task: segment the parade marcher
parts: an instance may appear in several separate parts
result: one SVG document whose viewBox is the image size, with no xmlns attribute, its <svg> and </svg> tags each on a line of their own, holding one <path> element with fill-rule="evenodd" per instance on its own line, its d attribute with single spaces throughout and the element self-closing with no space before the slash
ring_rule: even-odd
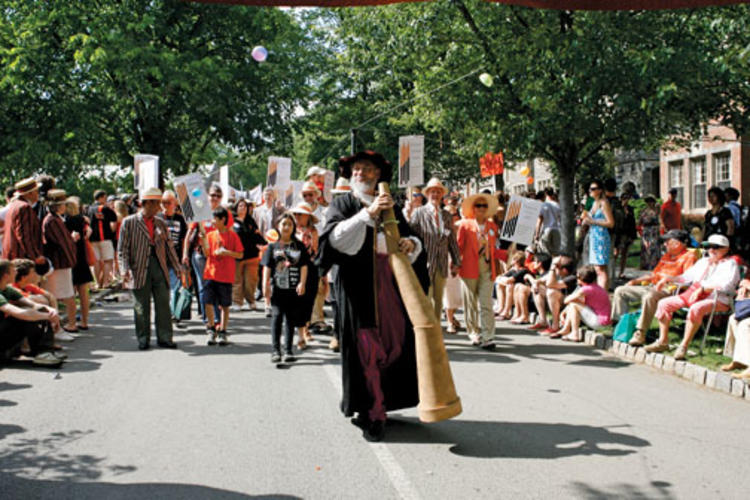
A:
<svg viewBox="0 0 750 500">
<path fill-rule="evenodd" d="M 411 212 L 406 214 L 412 231 L 421 238 L 427 256 L 430 285 L 428 296 L 432 302 L 436 319 L 440 322 L 443 305 L 443 298 L 446 280 L 450 274 L 455 274 L 461 265 L 461 259 L 451 214 L 441 208 L 442 199 L 447 190 L 438 178 L 431 178 L 423 190 L 428 200 L 426 205 L 413 208 Z M 449 254 L 453 264 L 449 270 Z"/>
<path fill-rule="evenodd" d="M 187 225 L 183 216 L 177 212 L 178 204 L 176 194 L 170 190 L 166 190 L 163 194 L 161 202 L 162 211 L 156 215 L 163 220 L 169 231 L 170 242 L 178 255 L 182 250 L 187 232 Z M 175 310 L 178 290 L 180 289 L 181 283 L 179 272 L 171 268 L 169 270 L 170 298 L 170 307 L 173 320 L 176 326 L 179 326 L 179 318 L 175 318 Z"/>
<path fill-rule="evenodd" d="M 35 212 L 39 220 L 42 222 L 48 213 L 47 201 L 48 199 L 47 195 L 50 190 L 55 189 L 56 185 L 55 178 L 49 175 L 43 174 L 36 177 L 36 181 L 39 188 L 39 199 L 33 206 Z"/>
<path fill-rule="evenodd" d="M 264 246 L 266 242 L 259 230 L 256 222 L 252 215 L 250 202 L 244 199 L 239 199 L 234 206 L 235 220 L 232 229 L 239 237 L 243 247 L 243 257 L 237 263 L 234 283 L 232 292 L 233 296 L 233 310 L 240 310 L 244 308 L 246 301 L 250 310 L 255 310 L 255 294 L 258 283 L 258 275 L 260 259 L 260 247 Z"/>
<path fill-rule="evenodd" d="M 2 255 L 3 241 L 5 230 L 5 222 L 7 213 L 11 202 L 15 192 L 15 186 L 10 186 L 5 189 L 5 205 L 0 210 L 0 256 Z"/>
<path fill-rule="evenodd" d="M 5 221 L 5 232 L 3 242 L 3 257 L 9 260 L 24 258 L 32 260 L 37 264 L 44 264 L 46 260 L 42 251 L 42 245 L 41 222 L 38 218 L 33 206 L 39 199 L 38 183 L 33 178 L 27 178 L 15 184 L 16 189 L 14 198 L 9 205 Z"/>
<path fill-rule="evenodd" d="M 269 231 L 274 229 L 277 225 L 279 217 L 284 213 L 285 209 L 281 201 L 277 200 L 276 192 L 274 188 L 269 186 L 263 191 L 263 203 L 254 209 L 253 216 L 262 235 L 267 235 Z M 264 296 L 265 308 L 265 317 L 270 318 L 272 314 L 270 298 Z"/>
<path fill-rule="evenodd" d="M 384 438 L 386 412 L 414 406 L 418 403 L 414 333 L 396 285 L 388 259 L 385 237 L 381 223 L 398 223 L 400 233 L 399 250 L 407 255 L 413 265 L 422 249 L 421 241 L 411 235 L 410 228 L 389 194 L 378 194 L 377 182 L 390 182 L 393 167 L 381 154 L 371 151 L 362 151 L 339 161 L 341 176 L 349 178 L 352 192 L 334 198 L 327 213 L 328 220 L 320 241 L 320 263 L 327 270 L 334 261 L 340 268 L 336 282 L 341 343 L 343 391 L 341 409 L 345 416 L 359 415 L 351 422 L 363 429 L 364 437 L 372 442 Z M 428 284 L 426 266 L 415 269 L 424 290 Z M 381 221 L 381 212 L 394 208 L 396 221 Z"/>
<path fill-rule="evenodd" d="M 217 344 L 224 345 L 228 343 L 227 330 L 232 300 L 232 286 L 234 282 L 236 267 L 236 260 L 243 258 L 243 248 L 239 236 L 228 227 L 229 213 L 224 207 L 218 207 L 213 212 L 212 230 L 208 232 L 204 229 L 205 223 L 200 225 L 200 235 L 203 253 L 206 257 L 206 261 L 203 276 L 203 286 L 201 299 L 206 313 L 207 345 Z M 216 308 L 221 311 L 220 321 L 216 321 L 215 312 Z"/>
<path fill-rule="evenodd" d="M 329 343 L 329 348 L 334 352 L 340 352 L 340 330 L 338 322 L 338 307 L 339 301 L 336 295 L 337 287 L 335 283 L 338 276 L 338 265 L 334 263 L 331 267 L 328 274 L 330 286 L 330 291 L 331 305 L 333 313 L 334 324 L 331 341 Z M 336 181 L 335 187 L 331 191 L 332 196 L 336 197 L 341 195 L 351 193 L 351 188 L 349 179 L 344 177 L 339 177 Z M 328 209 L 325 210 L 327 215 Z"/>
<path fill-rule="evenodd" d="M 497 200 L 495 196 L 480 193 L 465 198 L 462 204 L 461 211 L 465 218 L 456 224 L 458 229 L 457 238 L 462 264 L 459 273 L 462 279 L 466 326 L 471 343 L 486 350 L 494 350 L 495 323 L 492 305 L 492 287 L 498 272 L 496 240 L 499 236 L 498 226 L 490 219 L 489 214 L 494 214 L 497 208 Z"/>
<path fill-rule="evenodd" d="M 325 183 L 325 177 L 327 170 L 317 166 L 312 166 L 307 171 L 305 180 L 314 184 L 318 191 L 317 197 L 315 202 L 327 208 L 328 204 L 323 194 Z M 322 231 L 323 227 L 323 223 L 317 230 Z M 316 215 L 321 215 L 316 212 Z"/>
<path fill-rule="evenodd" d="M 88 321 L 90 308 L 89 297 L 89 289 L 90 283 L 94 280 L 87 257 L 87 246 L 88 239 L 92 231 L 84 216 L 80 212 L 80 199 L 76 197 L 69 197 L 66 201 L 66 211 L 65 224 L 67 228 L 71 233 L 75 232 L 82 236 L 76 242 L 76 262 L 72 270 L 72 275 L 73 285 L 78 295 L 80 304 L 80 322 L 76 325 L 79 330 L 88 330 Z"/>
<path fill-rule="evenodd" d="M 44 244 L 44 254 L 50 261 L 54 270 L 47 278 L 46 287 L 57 300 L 65 305 L 67 321 L 63 328 L 67 333 L 79 332 L 76 323 L 76 315 L 75 292 L 73 284 L 72 269 L 77 259 L 75 243 L 82 238 L 82 234 L 77 232 L 71 233 L 67 228 L 62 216 L 66 209 L 66 191 L 59 189 L 52 189 L 47 192 L 48 212 L 42 223 L 42 232 Z"/>
<path fill-rule="evenodd" d="M 447 323 L 446 333 L 456 333 L 459 328 L 461 328 L 461 324 L 455 316 L 455 310 L 463 308 L 462 287 L 461 279 L 458 275 L 458 267 L 453 265 L 452 258 L 449 262 L 449 268 L 451 271 L 446 279 L 444 290 L 443 305 L 445 311 Z M 455 225 L 461 218 L 458 208 L 459 204 L 458 196 L 452 195 L 444 196 L 445 210 L 450 214 L 451 225 L 455 230 Z"/>
<path fill-rule="evenodd" d="M 117 214 L 106 205 L 106 192 L 98 189 L 94 194 L 94 203 L 89 208 L 88 215 L 93 230 L 90 240 L 96 259 L 94 266 L 97 284 L 100 289 L 108 287 L 111 281 L 113 269 L 115 232 L 117 221 Z"/>
<path fill-rule="evenodd" d="M 322 333 L 330 331 L 331 327 L 325 323 L 324 308 L 325 300 L 329 292 L 329 283 L 326 275 L 320 277 L 314 289 L 317 290 L 313 307 L 310 327 L 314 330 Z M 305 182 L 301 191 L 301 195 L 304 202 L 308 204 L 312 211 L 311 213 L 315 220 L 314 226 L 318 235 L 322 232 L 325 226 L 325 208 L 318 201 L 321 197 L 321 192 L 313 182 Z M 307 290 L 310 292 L 314 290 Z"/>
<path fill-rule="evenodd" d="M 272 347 L 271 361 L 275 363 L 296 361 L 293 351 L 294 328 L 307 320 L 299 317 L 306 288 L 309 261 L 309 255 L 302 242 L 297 239 L 295 217 L 290 213 L 285 213 L 278 220 L 277 229 L 280 239 L 269 244 L 262 258 L 264 296 L 270 299 L 273 313 L 271 321 Z M 282 326 L 284 330 L 284 353 L 282 359 L 281 346 Z"/>
<path fill-rule="evenodd" d="M 544 190 L 545 198 L 537 222 L 534 239 L 538 251 L 553 256 L 559 255 L 561 240 L 561 211 L 554 188 L 547 188 Z M 497 227 L 503 227 L 499 223 Z"/>
<path fill-rule="evenodd" d="M 172 339 L 173 333 L 169 302 L 169 267 L 175 269 L 179 274 L 182 270 L 178 257 L 169 239 L 169 231 L 163 220 L 155 216 L 159 211 L 163 192 L 157 188 L 149 188 L 141 196 L 142 208 L 138 213 L 127 217 L 122 224 L 118 248 L 120 269 L 125 287 L 133 290 L 135 326 L 139 350 L 145 350 L 150 347 L 151 321 L 151 296 L 154 302 L 157 344 L 165 348 L 177 348 Z"/>
<path fill-rule="evenodd" d="M 318 267 L 314 264 L 314 260 L 317 255 L 319 246 L 319 234 L 316 228 L 318 221 L 310 205 L 303 201 L 289 211 L 295 217 L 296 237 L 304 246 L 308 254 L 310 262 L 307 269 L 305 288 L 305 293 L 299 306 L 302 324 L 298 325 L 299 333 L 299 339 L 297 345 L 300 350 L 304 350 L 313 339 L 310 329 L 312 319 L 314 315 L 313 307 L 316 305 L 319 288 L 320 290 Z M 321 311 L 323 306 L 321 302 Z"/>
</svg>

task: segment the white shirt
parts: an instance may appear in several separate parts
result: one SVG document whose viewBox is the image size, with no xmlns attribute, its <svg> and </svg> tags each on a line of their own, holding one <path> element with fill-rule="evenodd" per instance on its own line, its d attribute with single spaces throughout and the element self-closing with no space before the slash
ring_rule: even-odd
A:
<svg viewBox="0 0 750 500">
<path fill-rule="evenodd" d="M 540 215 L 542 218 L 542 230 L 551 229 L 560 229 L 560 218 L 561 210 L 559 204 L 552 200 L 547 200 L 542 205 Z"/>
<path fill-rule="evenodd" d="M 725 258 L 717 264 L 709 265 L 709 258 L 704 256 L 675 280 L 684 284 L 690 284 L 697 282 L 705 288 L 719 291 L 719 301 L 726 304 L 731 303 L 728 295 L 734 292 L 740 279 L 739 268 L 736 261 L 732 258 Z"/>
</svg>

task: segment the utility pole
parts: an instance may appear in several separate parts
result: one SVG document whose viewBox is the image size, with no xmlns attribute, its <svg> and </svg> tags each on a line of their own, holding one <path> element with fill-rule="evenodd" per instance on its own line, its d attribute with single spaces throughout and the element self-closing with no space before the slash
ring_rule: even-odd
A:
<svg viewBox="0 0 750 500">
<path fill-rule="evenodd" d="M 350 129 L 350 153 L 351 155 L 355 154 L 356 150 L 356 136 L 357 130 L 355 129 Z"/>
</svg>

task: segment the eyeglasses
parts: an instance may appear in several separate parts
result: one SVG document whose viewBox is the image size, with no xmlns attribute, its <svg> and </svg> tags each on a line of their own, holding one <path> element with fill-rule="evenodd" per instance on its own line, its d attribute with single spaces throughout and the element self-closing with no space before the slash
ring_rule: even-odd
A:
<svg viewBox="0 0 750 500">
<path fill-rule="evenodd" d="M 213 193 L 209 195 L 209 197 L 214 198 L 221 198 L 222 196 L 221 194 Z"/>
<path fill-rule="evenodd" d="M 474 208 L 480 209 L 478 208 L 488 208 L 488 204 L 476 204 L 475 203 Z"/>
<path fill-rule="evenodd" d="M 601 188 L 599 187 L 590 187 L 589 190 L 590 192 L 597 191 L 601 190 Z"/>
<path fill-rule="evenodd" d="M 714 244 L 709 244 L 704 246 L 706 247 L 704 248 L 711 249 L 717 249 L 722 248 L 724 247 Z"/>
<path fill-rule="evenodd" d="M 302 196 L 305 197 L 314 197 L 314 193 L 302 193 Z"/>
</svg>

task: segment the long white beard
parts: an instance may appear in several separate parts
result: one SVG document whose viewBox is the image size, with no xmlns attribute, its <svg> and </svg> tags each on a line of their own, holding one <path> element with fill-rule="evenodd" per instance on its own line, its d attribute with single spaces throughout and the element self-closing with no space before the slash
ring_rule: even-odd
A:
<svg viewBox="0 0 750 500">
<path fill-rule="evenodd" d="M 352 190 L 361 195 L 367 195 L 371 196 L 376 186 L 376 182 L 369 183 L 365 182 L 355 181 L 351 181 L 350 184 Z"/>
</svg>

